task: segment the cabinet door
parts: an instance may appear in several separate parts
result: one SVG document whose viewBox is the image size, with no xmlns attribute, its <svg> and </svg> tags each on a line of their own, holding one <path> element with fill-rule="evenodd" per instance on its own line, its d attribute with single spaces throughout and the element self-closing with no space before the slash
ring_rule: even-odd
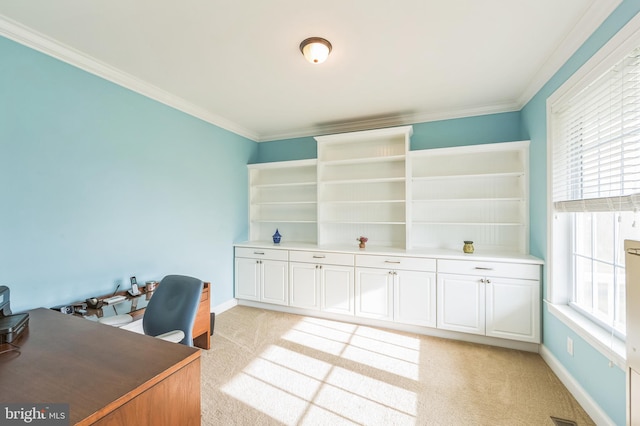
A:
<svg viewBox="0 0 640 426">
<path fill-rule="evenodd" d="M 431 272 L 405 271 L 396 271 L 394 290 L 394 321 L 402 323 L 420 325 L 431 327 L 436 327 L 436 274 Z"/>
<path fill-rule="evenodd" d="M 438 274 L 437 289 L 437 328 L 468 333 L 485 335 L 485 286 L 480 277 L 444 274 Z"/>
<path fill-rule="evenodd" d="M 284 305 L 288 305 L 288 261 L 262 260 L 261 262 L 262 271 L 261 300 L 262 302 Z"/>
<path fill-rule="evenodd" d="M 627 378 L 628 376 L 628 404 L 627 408 L 628 414 L 628 425 L 633 426 L 640 424 L 640 374 L 632 368 L 628 368 Z"/>
<path fill-rule="evenodd" d="M 290 279 L 289 306 L 312 309 L 320 309 L 320 304 L 319 298 L 320 294 L 320 272 L 319 265 L 307 263 L 290 262 L 289 267 L 289 281 Z"/>
<path fill-rule="evenodd" d="M 393 285 L 394 275 L 390 271 L 382 269 L 364 268 L 356 268 L 355 299 L 356 304 L 355 309 L 355 314 L 364 317 L 389 320 L 393 319 Z"/>
<path fill-rule="evenodd" d="M 488 278 L 486 289 L 486 335 L 490 336 L 536 343 L 540 343 L 540 288 L 539 281 L 501 278 Z"/>
<path fill-rule="evenodd" d="M 331 265 L 322 265 L 321 272 L 321 310 L 329 312 L 352 315 L 354 314 L 354 267 Z"/>
<path fill-rule="evenodd" d="M 239 299 L 253 300 L 257 301 L 260 300 L 260 291 L 261 269 L 260 261 L 256 259 L 244 258 L 235 258 L 235 297 Z"/>
</svg>

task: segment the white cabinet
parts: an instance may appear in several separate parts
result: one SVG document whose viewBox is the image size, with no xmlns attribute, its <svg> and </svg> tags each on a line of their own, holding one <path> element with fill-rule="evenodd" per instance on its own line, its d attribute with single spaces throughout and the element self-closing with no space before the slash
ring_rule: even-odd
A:
<svg viewBox="0 0 640 426">
<path fill-rule="evenodd" d="M 409 226 L 407 230 L 407 248 L 439 248 L 460 250 L 465 240 L 472 240 L 477 251 L 496 251 L 526 254 L 529 250 L 529 220 L 528 193 L 529 141 L 524 141 L 413 151 L 410 155 L 411 181 L 411 192 L 408 198 Z"/>
<path fill-rule="evenodd" d="M 286 250 L 242 248 L 237 247 L 235 262 L 235 296 L 241 299 L 258 301 L 282 305 L 288 305 L 288 254 Z"/>
<path fill-rule="evenodd" d="M 350 315 L 354 315 L 354 268 L 351 266 L 323 265 L 321 269 L 323 278 L 321 282 L 321 311 Z"/>
<path fill-rule="evenodd" d="M 406 242 L 406 188 L 407 182 L 406 157 L 412 132 L 411 126 L 317 137 L 318 145 L 318 245 L 354 245 L 356 238 L 362 235 L 368 237 L 370 246 L 405 248 Z"/>
<path fill-rule="evenodd" d="M 540 269 L 538 265 L 466 261 L 438 260 L 437 298 L 437 328 L 535 343 L 540 343 Z"/>
<path fill-rule="evenodd" d="M 262 271 L 260 263 L 257 259 L 249 258 L 235 257 L 235 297 L 241 299 L 259 301 L 260 299 L 260 290 Z"/>
<path fill-rule="evenodd" d="M 479 278 L 467 276 L 444 274 L 439 274 L 437 284 L 437 327 L 441 329 L 484 335 L 485 331 L 485 287 Z"/>
<path fill-rule="evenodd" d="M 350 315 L 354 314 L 354 256 L 350 254 L 315 251 L 301 251 L 291 250 L 290 255 L 290 262 L 289 266 L 290 276 L 290 306 Z"/>
<path fill-rule="evenodd" d="M 417 255 L 397 254 L 400 250 L 381 252 L 338 250 L 316 247 L 310 248 L 308 244 L 292 244 L 276 248 L 269 244 L 235 246 L 235 297 L 246 305 L 266 307 L 271 304 L 288 306 L 277 309 L 298 313 L 303 309 L 320 316 L 324 313 L 339 314 L 349 321 L 367 323 L 371 320 L 387 321 L 396 328 L 412 330 L 418 325 L 429 335 L 429 328 L 485 336 L 484 341 L 495 345 L 497 340 L 486 338 L 490 337 L 534 344 L 540 344 L 540 261 L 530 256 L 516 258 L 480 258 L 468 255 L 468 260 L 444 258 L 435 253 L 429 257 Z M 478 337 L 468 337 L 476 342 Z"/>
<path fill-rule="evenodd" d="M 306 242 L 315 243 L 317 239 L 317 209 L 316 160 L 301 160 L 271 163 L 253 164 L 248 166 L 249 174 L 249 197 L 250 241 L 270 241 L 277 228 L 284 242 Z"/>
<path fill-rule="evenodd" d="M 638 281 L 640 278 L 640 241 L 634 240 L 624 240 L 625 258 L 625 277 L 626 305 L 626 355 L 627 367 L 626 371 L 627 375 L 627 425 L 640 425 L 640 311 L 637 306 L 640 306 L 640 286 Z"/>
<path fill-rule="evenodd" d="M 402 323 L 435 327 L 436 323 L 436 287 L 435 260 L 431 259 L 393 256 L 356 255 L 356 315 L 371 318 L 391 320 Z"/>
<path fill-rule="evenodd" d="M 290 295 L 290 306 L 311 309 L 320 309 L 320 284 L 322 279 L 318 264 L 303 263 L 297 262 L 291 262 L 289 265 L 290 287 L 289 293 Z"/>
<path fill-rule="evenodd" d="M 367 268 L 356 268 L 355 296 L 356 302 L 355 314 L 362 317 L 387 320 L 393 320 L 393 272 L 381 269 Z"/>
<path fill-rule="evenodd" d="M 406 271 L 395 271 L 394 304 L 394 321 L 402 323 L 434 327 L 436 326 L 436 274 L 432 272 Z"/>
</svg>

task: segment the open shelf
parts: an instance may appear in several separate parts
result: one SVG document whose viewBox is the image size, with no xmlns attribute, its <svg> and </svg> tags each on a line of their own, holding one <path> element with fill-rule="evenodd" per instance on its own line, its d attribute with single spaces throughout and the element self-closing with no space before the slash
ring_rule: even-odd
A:
<svg viewBox="0 0 640 426">
<path fill-rule="evenodd" d="M 309 242 L 317 242 L 317 171 L 316 160 L 301 160 L 284 162 L 249 165 L 250 198 L 249 202 L 250 238 L 253 241 L 271 240 L 277 228 L 286 241 Z"/>
<path fill-rule="evenodd" d="M 459 250 L 465 240 L 472 240 L 477 250 L 495 250 L 528 255 L 529 243 L 529 142 L 525 141 L 409 151 L 412 128 L 408 126 L 395 128 L 316 137 L 318 148 L 318 159 L 249 165 L 250 198 L 249 202 L 250 240 L 255 241 L 269 241 L 277 228 L 285 241 L 310 243 L 322 246 L 351 246 L 359 235 L 368 237 L 370 245 L 397 249 L 448 248 Z"/>
<path fill-rule="evenodd" d="M 411 152 L 411 200 L 408 233 L 408 248 L 459 248 L 465 239 L 473 241 L 477 250 L 504 250 L 524 254 L 528 253 L 529 218 L 528 213 L 528 141 L 416 151 Z"/>
<path fill-rule="evenodd" d="M 406 244 L 406 203 L 407 167 L 406 160 L 412 128 L 409 126 L 397 128 L 318 137 L 318 230 L 319 243 L 335 245 L 349 244 L 360 235 L 368 236 L 370 242 L 382 246 L 404 248 Z"/>
</svg>

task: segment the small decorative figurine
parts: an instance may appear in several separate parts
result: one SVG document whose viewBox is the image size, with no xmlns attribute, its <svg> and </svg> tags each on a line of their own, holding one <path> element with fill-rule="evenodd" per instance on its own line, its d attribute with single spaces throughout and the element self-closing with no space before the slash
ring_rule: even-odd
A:
<svg viewBox="0 0 640 426">
<path fill-rule="evenodd" d="M 278 230 L 279 229 L 276 229 L 275 234 L 272 236 L 274 244 L 279 244 L 281 240 L 281 236 L 282 237 Z"/>
<path fill-rule="evenodd" d="M 466 253 L 470 254 L 474 252 L 474 250 L 473 241 L 464 241 L 463 252 Z"/>
<path fill-rule="evenodd" d="M 368 238 L 363 236 L 359 236 L 361 237 L 357 238 L 357 241 L 359 241 L 359 248 L 364 249 L 366 245 L 365 245 L 368 240 Z"/>
</svg>

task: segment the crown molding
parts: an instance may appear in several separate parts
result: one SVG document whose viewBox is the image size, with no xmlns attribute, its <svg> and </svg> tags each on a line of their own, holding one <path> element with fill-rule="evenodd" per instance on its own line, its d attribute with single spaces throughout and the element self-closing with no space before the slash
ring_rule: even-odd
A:
<svg viewBox="0 0 640 426">
<path fill-rule="evenodd" d="M 338 124 L 302 128 L 291 132 L 279 133 L 265 134 L 255 141 L 260 142 L 266 142 L 296 138 L 318 136 L 339 133 L 368 130 L 437 121 L 486 115 L 518 111 L 522 108 L 515 102 L 508 102 L 506 103 L 492 104 L 468 108 L 443 111 L 435 113 L 431 112 L 413 113 L 363 120 L 356 120 Z"/>
<path fill-rule="evenodd" d="M 517 101 L 520 109 L 524 107 L 587 40 L 615 9 L 621 4 L 623 0 L 593 0 L 589 8 L 563 40 L 547 59 L 540 69 L 536 73 L 522 94 Z"/>
<path fill-rule="evenodd" d="M 208 111 L 168 92 L 96 59 L 14 21 L 0 14 L 0 35 L 97 76 L 175 109 L 236 134 L 255 141 L 258 139 L 258 135 L 253 132 L 226 119 Z"/>
<path fill-rule="evenodd" d="M 233 122 L 144 81 L 35 31 L 0 14 L 0 35 L 104 79 L 223 129 L 257 142 L 262 142 L 364 130 L 427 122 L 517 111 L 521 110 L 605 20 L 620 4 L 623 0 L 594 0 L 587 11 L 534 76 L 523 93 L 515 101 L 439 112 L 419 112 L 325 125 L 315 125 L 286 132 L 258 134 Z"/>
</svg>

